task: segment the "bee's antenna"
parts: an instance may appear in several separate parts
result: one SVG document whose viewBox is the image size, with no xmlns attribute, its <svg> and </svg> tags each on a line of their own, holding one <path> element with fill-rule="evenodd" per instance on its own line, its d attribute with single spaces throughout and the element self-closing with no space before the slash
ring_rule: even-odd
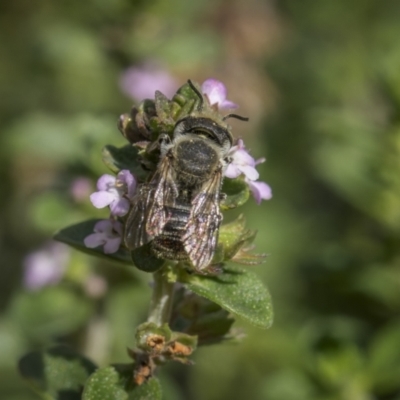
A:
<svg viewBox="0 0 400 400">
<path fill-rule="evenodd" d="M 234 118 L 244 121 L 249 121 L 249 118 L 240 116 L 241 115 L 233 114 L 229 114 L 225 116 L 221 119 L 224 121 L 229 118 Z"/>
<path fill-rule="evenodd" d="M 196 94 L 198 97 L 200 101 L 198 107 L 197 106 L 197 111 L 201 111 L 203 107 L 203 101 L 204 103 L 203 95 L 201 93 L 189 78 L 188 83 L 191 88 Z"/>
</svg>

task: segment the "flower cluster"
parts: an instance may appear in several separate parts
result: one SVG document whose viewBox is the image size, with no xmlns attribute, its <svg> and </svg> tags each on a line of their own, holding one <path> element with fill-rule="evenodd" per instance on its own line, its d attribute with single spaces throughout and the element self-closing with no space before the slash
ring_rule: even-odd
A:
<svg viewBox="0 0 400 400">
<path fill-rule="evenodd" d="M 128 213 L 130 206 L 130 201 L 133 197 L 137 184 L 136 180 L 129 170 L 121 170 L 116 177 L 106 174 L 100 177 L 97 183 L 97 191 L 90 195 L 90 199 L 93 205 L 97 208 L 103 208 L 109 206 L 111 218 L 97 222 L 94 228 L 94 232 L 85 238 L 84 242 L 86 247 L 91 248 L 102 246 L 105 254 L 115 253 L 119 249 L 122 239 L 122 223 L 114 218 L 124 216 Z"/>
<path fill-rule="evenodd" d="M 272 193 L 270 186 L 264 182 L 257 181 L 259 174 L 255 167 L 259 164 L 265 162 L 265 158 L 263 158 L 256 160 L 248 153 L 242 140 L 239 138 L 237 145 L 232 147 L 229 153 L 232 161 L 228 166 L 225 172 L 225 176 L 229 178 L 236 178 L 242 174 L 245 176 L 245 180 L 249 187 L 257 203 L 260 204 L 262 199 L 267 200 L 271 199 Z"/>
<path fill-rule="evenodd" d="M 121 170 L 116 177 L 108 174 L 101 176 L 97 183 L 97 191 L 90 195 L 91 202 L 97 208 L 110 207 L 110 219 L 99 221 L 94 227 L 94 232 L 84 239 L 85 247 L 92 248 L 103 246 L 104 253 L 109 254 L 118 251 L 122 240 L 122 224 L 117 218 L 123 217 L 128 213 L 137 185 L 135 177 L 127 170 Z M 257 181 L 259 174 L 255 167 L 266 159 L 255 160 L 248 152 L 240 138 L 236 145 L 232 147 L 228 155 L 231 161 L 225 172 L 225 176 L 232 179 L 244 175 L 245 180 L 258 205 L 263 199 L 267 200 L 272 197 L 271 188 L 264 182 Z M 214 79 L 208 79 L 201 85 L 202 93 L 207 99 L 210 105 L 218 109 L 233 109 L 239 106 L 228 100 L 226 86 L 221 82 Z M 132 82 L 139 71 L 130 71 Z M 124 80 L 129 80 L 127 75 Z"/>
<path fill-rule="evenodd" d="M 97 191 L 90 195 L 90 199 L 93 205 L 97 208 L 103 208 L 107 206 L 110 206 L 111 215 L 122 217 L 128 213 L 130 205 L 130 201 L 133 197 L 136 187 L 136 180 L 129 170 L 121 170 L 116 177 L 108 174 L 105 174 L 101 176 L 97 183 Z"/>
<path fill-rule="evenodd" d="M 84 239 L 85 246 L 89 248 L 95 248 L 101 246 L 103 246 L 104 253 L 107 254 L 115 253 L 119 248 L 121 244 L 122 238 L 122 226 L 121 222 L 114 220 L 108 219 L 106 220 L 102 220 L 96 223 L 94 227 L 94 233 L 91 234 Z"/>
</svg>

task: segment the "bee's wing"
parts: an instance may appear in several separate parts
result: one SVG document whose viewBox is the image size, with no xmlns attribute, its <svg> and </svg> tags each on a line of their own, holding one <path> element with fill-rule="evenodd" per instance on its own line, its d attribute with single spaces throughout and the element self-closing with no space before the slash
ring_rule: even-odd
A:
<svg viewBox="0 0 400 400">
<path fill-rule="evenodd" d="M 191 262 L 196 269 L 201 270 L 209 265 L 214 254 L 217 243 L 219 227 L 222 219 L 222 215 L 219 208 L 220 194 L 220 190 L 222 179 L 222 171 L 218 171 L 211 180 L 205 183 L 193 200 L 191 212 L 185 233 L 182 239 L 185 250 L 188 255 Z"/>
<path fill-rule="evenodd" d="M 176 197 L 178 196 L 178 190 L 173 179 L 170 159 L 168 157 L 164 157 L 159 165 L 156 173 L 151 182 L 154 188 L 151 194 L 151 207 L 149 208 L 146 226 L 146 231 L 151 237 L 155 237 L 161 234 L 163 229 L 169 218 L 169 208 L 174 206 Z"/>
<path fill-rule="evenodd" d="M 147 243 L 152 239 L 148 234 L 146 230 L 146 223 L 148 211 L 152 203 L 152 192 L 154 192 L 149 184 L 144 184 L 139 187 L 137 192 L 132 201 L 132 206 L 125 224 L 124 239 L 125 245 L 132 250 Z"/>
<path fill-rule="evenodd" d="M 172 178 L 171 173 L 172 173 L 169 159 L 166 156 L 160 163 L 156 172 L 150 182 L 140 186 L 137 193 L 132 200 L 132 207 L 125 224 L 125 232 L 124 236 L 125 244 L 129 249 L 134 249 L 143 245 L 149 242 L 161 233 L 168 219 L 168 209 L 165 205 L 173 205 L 177 194 L 177 190 Z"/>
</svg>

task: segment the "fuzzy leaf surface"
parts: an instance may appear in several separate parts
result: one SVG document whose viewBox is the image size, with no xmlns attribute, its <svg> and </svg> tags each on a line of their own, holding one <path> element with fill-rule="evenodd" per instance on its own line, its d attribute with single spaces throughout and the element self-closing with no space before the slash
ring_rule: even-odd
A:
<svg viewBox="0 0 400 400">
<path fill-rule="evenodd" d="M 226 310 L 238 316 L 243 318 L 261 328 L 267 328 L 271 326 L 273 318 L 272 304 L 270 295 L 267 289 L 256 274 L 250 270 L 228 264 L 226 264 L 222 274 L 215 276 L 190 274 L 184 270 L 179 271 L 178 279 L 187 288 L 193 292 L 210 300 L 216 303 Z"/>
<path fill-rule="evenodd" d="M 139 386 L 132 386 L 132 369 L 118 366 L 110 366 L 98 370 L 90 377 L 85 386 L 82 400 L 162 400 L 162 394 L 159 382 L 156 378 L 151 378 L 146 382 Z"/>
<path fill-rule="evenodd" d="M 31 387 L 45 399 L 80 400 L 84 384 L 88 377 L 95 371 L 96 367 L 92 362 L 65 346 L 56 346 L 44 351 L 36 351 L 29 353 L 20 359 L 18 367 L 19 371 L 23 378 L 27 380 Z"/>
</svg>

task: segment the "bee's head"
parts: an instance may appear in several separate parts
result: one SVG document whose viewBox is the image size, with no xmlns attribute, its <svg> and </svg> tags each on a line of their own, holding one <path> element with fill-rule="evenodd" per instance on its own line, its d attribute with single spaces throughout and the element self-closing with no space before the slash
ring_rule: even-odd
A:
<svg viewBox="0 0 400 400">
<path fill-rule="evenodd" d="M 193 112 L 189 115 L 183 118 L 176 123 L 174 131 L 174 138 L 187 134 L 194 134 L 212 141 L 222 148 L 227 153 L 232 146 L 233 140 L 229 125 L 225 121 L 230 118 L 234 118 L 245 121 L 249 119 L 235 114 L 229 114 L 222 117 L 214 107 L 210 107 L 209 103 L 204 101 L 204 96 L 197 87 L 191 80 L 188 80 L 188 84 L 191 88 L 198 98 Z"/>
<path fill-rule="evenodd" d="M 187 134 L 195 135 L 210 141 L 222 148 L 224 152 L 228 152 L 232 146 L 233 140 L 231 133 L 227 126 L 222 125 L 213 119 L 207 116 L 201 116 L 201 114 L 197 116 L 190 115 L 178 121 L 175 126 L 174 131 L 174 139 L 176 139 Z"/>
</svg>

